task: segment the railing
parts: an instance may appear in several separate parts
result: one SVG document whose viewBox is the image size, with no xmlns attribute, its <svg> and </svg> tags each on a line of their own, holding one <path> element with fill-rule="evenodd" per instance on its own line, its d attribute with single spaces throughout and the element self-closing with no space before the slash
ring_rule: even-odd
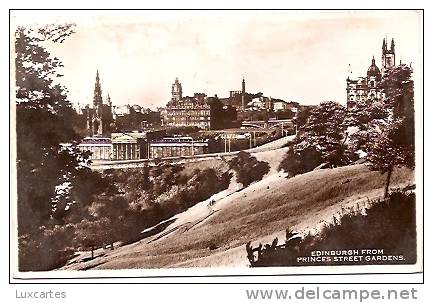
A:
<svg viewBox="0 0 433 303">
<path fill-rule="evenodd" d="M 114 168 L 116 167 L 120 168 L 123 166 L 124 168 L 133 167 L 139 167 L 147 163 L 151 165 L 156 165 L 160 162 L 168 162 L 172 163 L 178 161 L 185 161 L 192 160 L 196 161 L 201 159 L 203 160 L 207 158 L 216 158 L 226 156 L 232 156 L 237 154 L 241 151 L 232 151 L 234 152 L 219 153 L 203 154 L 187 156 L 180 156 L 160 158 L 145 159 L 129 160 L 114 160 L 95 163 L 91 165 L 91 168 L 95 170 L 102 169 Z"/>
</svg>

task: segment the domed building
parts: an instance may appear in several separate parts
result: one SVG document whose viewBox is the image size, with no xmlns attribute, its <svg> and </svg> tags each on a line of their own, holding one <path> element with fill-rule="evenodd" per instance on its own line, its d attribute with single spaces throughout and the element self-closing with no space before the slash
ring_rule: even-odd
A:
<svg viewBox="0 0 433 303">
<path fill-rule="evenodd" d="M 381 77 L 381 73 L 378 67 L 376 66 L 374 57 L 373 55 L 371 66 L 368 68 L 367 73 L 367 77 Z"/>
<path fill-rule="evenodd" d="M 374 57 L 373 56 L 371 66 L 368 68 L 367 73 L 367 91 L 368 99 L 379 99 L 383 96 L 378 96 L 380 93 L 377 87 L 380 82 L 381 78 L 381 73 L 378 67 L 376 66 Z"/>
<path fill-rule="evenodd" d="M 384 38 L 382 48 L 382 69 L 379 69 L 375 62 L 375 58 L 373 57 L 369 69 L 368 67 L 366 77 L 359 77 L 356 79 L 351 79 L 349 76 L 346 80 L 347 85 L 346 89 L 347 93 L 347 107 L 353 106 L 356 102 L 368 100 L 380 100 L 384 98 L 384 94 L 378 87 L 385 69 L 395 66 L 395 47 L 394 40 L 391 41 L 391 48 L 388 50 L 386 38 L 385 40 Z"/>
</svg>

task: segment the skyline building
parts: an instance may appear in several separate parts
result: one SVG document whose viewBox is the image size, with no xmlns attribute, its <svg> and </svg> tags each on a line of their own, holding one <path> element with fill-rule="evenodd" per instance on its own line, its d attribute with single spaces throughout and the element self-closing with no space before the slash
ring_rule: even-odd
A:
<svg viewBox="0 0 433 303">
<path fill-rule="evenodd" d="M 351 79 L 349 74 L 346 80 L 347 103 L 347 107 L 352 107 L 358 102 L 368 100 L 381 100 L 384 98 L 384 94 L 378 86 L 386 69 L 390 68 L 395 66 L 395 43 L 393 38 L 389 49 L 388 46 L 388 41 L 384 37 L 382 45 L 382 59 L 381 70 L 376 64 L 374 56 L 371 61 L 371 64 L 367 70 L 366 76 L 355 79 Z"/>
<path fill-rule="evenodd" d="M 188 96 L 184 97 L 182 95 L 182 84 L 180 83 L 177 77 L 172 85 L 171 95 L 172 94 L 171 100 L 167 104 L 163 116 L 163 126 L 182 127 L 197 127 L 201 129 L 210 130 L 211 114 L 210 106 L 207 101 L 207 96 L 203 93 L 195 93 L 193 97 Z"/>
</svg>

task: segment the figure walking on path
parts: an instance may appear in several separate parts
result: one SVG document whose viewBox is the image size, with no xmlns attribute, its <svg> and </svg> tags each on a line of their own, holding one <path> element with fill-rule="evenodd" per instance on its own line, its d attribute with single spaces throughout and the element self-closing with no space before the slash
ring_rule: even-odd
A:
<svg viewBox="0 0 433 303">
<path fill-rule="evenodd" d="M 215 201 L 216 200 L 211 199 L 213 200 L 209 201 L 208 205 L 207 203 L 207 207 L 209 211 L 209 212 L 213 212 L 214 211 L 212 207 L 214 205 Z"/>
</svg>

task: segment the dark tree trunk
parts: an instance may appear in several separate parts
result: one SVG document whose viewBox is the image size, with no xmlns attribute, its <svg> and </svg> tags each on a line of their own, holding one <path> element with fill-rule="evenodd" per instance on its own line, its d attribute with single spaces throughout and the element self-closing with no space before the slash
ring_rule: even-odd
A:
<svg viewBox="0 0 433 303">
<path fill-rule="evenodd" d="M 385 189 L 384 194 L 384 199 L 388 198 L 389 194 L 389 189 L 390 181 L 393 169 L 393 166 L 392 166 L 388 169 L 387 174 Z"/>
<path fill-rule="evenodd" d="M 91 259 L 94 259 L 94 249 L 92 246 L 91 251 Z"/>
<path fill-rule="evenodd" d="M 112 241 L 110 244 L 110 249 L 113 250 L 114 250 L 113 243 Z"/>
</svg>

